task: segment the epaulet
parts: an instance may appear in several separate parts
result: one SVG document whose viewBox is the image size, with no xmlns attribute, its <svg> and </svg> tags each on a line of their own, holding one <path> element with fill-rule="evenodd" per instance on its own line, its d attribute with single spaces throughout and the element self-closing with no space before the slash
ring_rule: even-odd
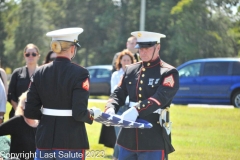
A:
<svg viewBox="0 0 240 160">
<path fill-rule="evenodd" d="M 163 68 L 167 68 L 171 69 L 175 68 L 175 67 L 161 60 L 160 66 Z"/>
<path fill-rule="evenodd" d="M 172 66 L 165 62 L 161 60 L 160 64 L 161 68 L 160 71 L 160 75 L 161 75 L 166 72 L 172 69 L 174 69 L 176 68 Z"/>
</svg>

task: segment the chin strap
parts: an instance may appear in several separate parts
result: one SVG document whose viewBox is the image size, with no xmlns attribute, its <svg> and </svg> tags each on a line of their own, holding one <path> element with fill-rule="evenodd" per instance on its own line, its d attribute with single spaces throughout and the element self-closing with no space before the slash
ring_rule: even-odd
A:
<svg viewBox="0 0 240 160">
<path fill-rule="evenodd" d="M 74 54 L 72 58 L 71 57 L 71 61 L 76 55 L 77 51 L 77 46 L 75 46 Z"/>
<path fill-rule="evenodd" d="M 156 48 L 156 44 L 154 47 L 154 50 L 152 54 L 152 57 L 148 62 L 152 61 L 152 59 L 154 55 Z"/>
<path fill-rule="evenodd" d="M 75 49 L 73 57 L 72 56 L 71 61 L 76 55 L 78 48 L 80 48 L 81 47 L 78 40 L 74 40 Z"/>
</svg>

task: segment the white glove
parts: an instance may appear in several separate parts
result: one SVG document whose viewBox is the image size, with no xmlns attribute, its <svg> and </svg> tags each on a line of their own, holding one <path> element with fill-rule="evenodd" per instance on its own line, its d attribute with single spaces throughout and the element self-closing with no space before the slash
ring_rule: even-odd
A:
<svg viewBox="0 0 240 160">
<path fill-rule="evenodd" d="M 92 107 L 91 110 L 92 110 L 94 115 L 93 118 L 95 119 L 102 115 L 102 113 L 100 109 L 95 107 Z"/>
<path fill-rule="evenodd" d="M 136 121 L 137 118 L 139 114 L 138 113 L 137 109 L 134 107 L 132 107 L 130 108 L 124 112 L 123 113 L 121 116 L 123 120 Z"/>
<path fill-rule="evenodd" d="M 106 109 L 104 113 L 111 114 L 109 115 L 114 115 L 115 113 L 115 112 L 114 108 L 110 107 Z"/>
</svg>

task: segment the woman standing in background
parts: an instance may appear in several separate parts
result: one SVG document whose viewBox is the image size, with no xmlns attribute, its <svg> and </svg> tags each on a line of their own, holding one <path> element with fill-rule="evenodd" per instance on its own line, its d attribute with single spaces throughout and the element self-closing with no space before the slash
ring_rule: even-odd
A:
<svg viewBox="0 0 240 160">
<path fill-rule="evenodd" d="M 122 78 L 124 73 L 125 73 L 126 67 L 126 66 L 131 64 L 134 63 L 134 58 L 132 53 L 127 49 L 126 49 L 122 51 L 117 58 L 116 61 L 115 65 L 116 71 L 113 72 L 111 79 L 111 93 L 115 92 L 114 91 L 118 86 Z M 129 101 L 129 97 L 127 97 L 126 100 L 125 105 L 120 107 L 117 113 L 117 115 L 120 115 L 130 107 L 128 107 Z M 118 158 L 119 152 L 119 148 L 117 144 L 116 143 L 114 147 L 113 160 L 117 160 Z M 120 131 L 120 127 L 114 127 L 116 136 L 117 138 Z"/>
<path fill-rule="evenodd" d="M 28 44 L 24 49 L 24 50 L 23 54 L 26 62 L 26 66 L 18 68 L 13 71 L 9 85 L 8 98 L 9 103 L 12 105 L 12 108 L 9 115 L 9 119 L 14 116 L 14 113 L 16 108 L 18 104 L 18 99 L 22 93 L 26 91 L 27 90 L 30 83 L 30 78 L 38 66 L 38 61 L 40 56 L 38 47 L 36 45 L 32 44 Z"/>
</svg>

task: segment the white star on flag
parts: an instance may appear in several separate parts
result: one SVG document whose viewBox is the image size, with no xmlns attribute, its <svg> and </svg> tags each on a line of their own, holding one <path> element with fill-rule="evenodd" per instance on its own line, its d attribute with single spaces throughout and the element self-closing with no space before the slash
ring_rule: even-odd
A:
<svg viewBox="0 0 240 160">
<path fill-rule="evenodd" d="M 106 119 L 111 120 L 113 119 L 113 115 L 110 115 L 110 117 Z"/>
<path fill-rule="evenodd" d="M 138 127 L 140 128 L 144 128 L 144 124 L 142 124 Z"/>
<path fill-rule="evenodd" d="M 129 126 L 133 126 L 134 125 L 132 121 L 129 125 Z"/>
<path fill-rule="evenodd" d="M 123 120 L 122 117 L 120 121 L 118 121 L 118 124 L 122 124 L 123 122 Z"/>
</svg>

